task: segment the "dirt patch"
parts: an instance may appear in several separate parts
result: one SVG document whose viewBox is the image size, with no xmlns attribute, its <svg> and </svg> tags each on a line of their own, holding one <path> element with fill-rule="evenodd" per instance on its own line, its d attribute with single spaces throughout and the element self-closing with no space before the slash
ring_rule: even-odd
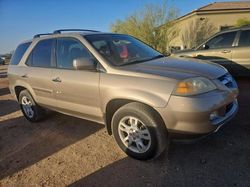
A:
<svg viewBox="0 0 250 187">
<path fill-rule="evenodd" d="M 239 80 L 240 92 L 239 102 L 240 106 L 239 113 L 226 127 L 222 129 L 216 134 L 194 144 L 172 144 L 168 154 L 164 153 L 160 158 L 154 161 L 142 162 L 129 158 L 118 148 L 113 138 L 108 135 L 103 125 L 75 118 L 60 114 L 52 114 L 49 118 L 42 122 L 35 124 L 28 122 L 22 115 L 17 104 L 11 97 L 7 88 L 8 83 L 6 78 L 0 78 L 0 85 L 0 185 L 5 186 L 21 185 L 28 186 L 32 185 L 49 186 L 62 186 L 66 185 L 75 186 L 214 186 L 250 186 L 250 85 L 250 81 L 246 80 Z"/>
</svg>

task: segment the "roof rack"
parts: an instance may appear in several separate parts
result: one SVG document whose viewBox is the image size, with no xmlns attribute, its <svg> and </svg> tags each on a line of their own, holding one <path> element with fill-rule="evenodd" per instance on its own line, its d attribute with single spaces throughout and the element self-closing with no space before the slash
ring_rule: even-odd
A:
<svg viewBox="0 0 250 187">
<path fill-rule="evenodd" d="M 43 33 L 34 35 L 33 39 L 34 38 L 39 38 L 41 36 L 51 35 L 56 34 L 61 34 L 61 32 L 73 31 L 77 31 L 90 32 L 101 32 L 99 31 L 94 30 L 82 29 L 59 29 L 61 30 L 56 30 L 52 33 Z"/>
<path fill-rule="evenodd" d="M 60 34 L 62 32 L 73 31 L 77 31 L 90 32 L 101 32 L 99 31 L 94 30 L 82 29 L 62 29 L 60 30 L 56 30 L 52 33 L 55 34 Z"/>
<path fill-rule="evenodd" d="M 41 36 L 52 35 L 54 33 L 44 33 L 42 34 L 38 34 L 34 35 L 33 39 L 34 38 L 39 38 Z"/>
<path fill-rule="evenodd" d="M 250 27 L 250 24 L 246 25 L 245 25 L 238 27 L 241 28 Z"/>
</svg>

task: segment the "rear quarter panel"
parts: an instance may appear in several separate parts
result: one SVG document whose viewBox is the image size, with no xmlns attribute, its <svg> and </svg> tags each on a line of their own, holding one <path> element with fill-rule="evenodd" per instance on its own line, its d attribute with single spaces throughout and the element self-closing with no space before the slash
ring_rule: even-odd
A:
<svg viewBox="0 0 250 187">
<path fill-rule="evenodd" d="M 36 96 L 33 89 L 31 87 L 26 81 L 25 79 L 20 76 L 26 73 L 26 68 L 25 66 L 9 65 L 8 70 L 8 74 L 9 88 L 12 95 L 17 101 L 19 99 L 16 97 L 15 88 L 17 86 L 21 86 L 26 88 L 31 93 L 35 100 L 36 100 Z"/>
</svg>

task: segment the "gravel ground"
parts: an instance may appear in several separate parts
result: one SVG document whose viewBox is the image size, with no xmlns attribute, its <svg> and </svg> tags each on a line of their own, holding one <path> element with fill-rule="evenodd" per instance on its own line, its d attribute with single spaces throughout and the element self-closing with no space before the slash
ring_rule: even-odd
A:
<svg viewBox="0 0 250 187">
<path fill-rule="evenodd" d="M 143 162 L 132 159 L 126 156 L 118 147 L 113 138 L 108 135 L 103 125 L 75 118 L 60 114 L 53 114 L 46 120 L 37 124 L 33 124 L 24 119 L 17 104 L 11 97 L 8 90 L 8 84 L 6 76 L 6 67 L 0 66 L 0 186 L 31 186 L 35 185 L 42 186 L 63 186 L 67 185 L 72 186 L 250 186 L 250 80 L 238 80 L 240 91 L 239 103 L 240 107 L 239 112 L 235 118 L 217 133 L 201 141 L 191 144 L 171 144 L 169 151 L 164 153 L 161 157 L 153 161 Z"/>
</svg>

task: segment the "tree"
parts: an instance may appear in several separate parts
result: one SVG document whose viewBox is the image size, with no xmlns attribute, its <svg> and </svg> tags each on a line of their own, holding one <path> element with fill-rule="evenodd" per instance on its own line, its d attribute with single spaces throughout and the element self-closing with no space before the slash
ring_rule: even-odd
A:
<svg viewBox="0 0 250 187">
<path fill-rule="evenodd" d="M 118 20 L 114 22 L 116 23 L 111 24 L 111 30 L 112 32 L 128 34 L 133 36 L 141 40 L 156 49 L 164 53 L 167 49 L 167 45 L 172 38 L 175 32 L 171 32 L 173 34 L 169 34 L 173 28 L 170 26 L 172 25 L 170 21 L 176 18 L 178 14 L 178 10 L 176 8 L 172 7 L 167 8 L 167 4 L 165 0 L 161 5 L 155 4 L 150 4 L 146 5 L 140 10 L 135 12 L 124 20 Z"/>
<path fill-rule="evenodd" d="M 249 20 L 246 18 L 241 18 L 237 20 L 236 27 L 249 26 L 250 24 L 250 20 Z"/>
<path fill-rule="evenodd" d="M 189 25 L 184 31 L 181 36 L 181 39 L 184 46 L 188 49 L 190 49 L 199 45 L 207 39 L 217 31 L 216 27 L 207 19 L 201 19 L 197 18 L 189 24 Z"/>
</svg>

